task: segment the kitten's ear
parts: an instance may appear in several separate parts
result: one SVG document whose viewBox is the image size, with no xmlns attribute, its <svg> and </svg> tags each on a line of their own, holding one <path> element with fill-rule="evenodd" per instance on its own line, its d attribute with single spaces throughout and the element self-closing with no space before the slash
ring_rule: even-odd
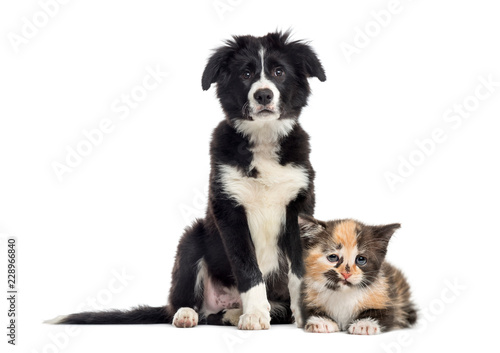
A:
<svg viewBox="0 0 500 353">
<path fill-rule="evenodd" d="M 235 49 L 231 46 L 235 43 L 231 42 L 227 42 L 228 45 L 217 49 L 215 51 L 209 59 L 203 73 L 202 78 L 202 86 L 203 90 L 207 90 L 210 88 L 211 84 L 217 82 L 218 79 L 221 73 L 226 66 L 228 60 L 232 54 Z"/>
<path fill-rule="evenodd" d="M 385 240 L 388 243 L 390 239 L 395 232 L 395 231 L 401 227 L 401 224 L 397 223 L 393 223 L 395 224 L 390 224 L 386 225 L 378 226 L 373 227 L 373 230 L 374 234 L 377 238 Z"/>
<path fill-rule="evenodd" d="M 313 217 L 309 215 L 303 214 L 299 214 L 298 221 L 300 229 L 301 237 L 306 238 L 311 238 L 323 231 L 326 230 L 326 223 L 322 221 L 318 220 Z"/>
<path fill-rule="evenodd" d="M 312 224 L 310 223 L 316 223 L 316 219 L 313 217 L 309 215 L 301 213 L 298 217 L 298 222 L 300 226 Z"/>
</svg>

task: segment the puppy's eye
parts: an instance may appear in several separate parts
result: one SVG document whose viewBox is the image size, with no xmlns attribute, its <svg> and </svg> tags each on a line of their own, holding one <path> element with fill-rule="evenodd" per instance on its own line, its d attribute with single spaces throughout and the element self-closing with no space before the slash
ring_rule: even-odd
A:
<svg viewBox="0 0 500 353">
<path fill-rule="evenodd" d="M 242 73 L 241 77 L 246 80 L 246 79 L 250 79 L 252 76 L 252 72 L 250 70 L 246 70 Z"/>
<path fill-rule="evenodd" d="M 275 77 L 279 77 L 284 75 L 285 73 L 283 69 L 281 68 L 277 68 L 275 69 L 274 70 L 273 74 Z"/>
<path fill-rule="evenodd" d="M 358 266 L 362 266 L 366 265 L 367 261 L 367 259 L 365 257 L 361 256 L 357 256 L 355 261 Z"/>
<path fill-rule="evenodd" d="M 339 259 L 337 255 L 333 254 L 327 256 L 327 260 L 331 262 L 338 262 Z"/>
</svg>

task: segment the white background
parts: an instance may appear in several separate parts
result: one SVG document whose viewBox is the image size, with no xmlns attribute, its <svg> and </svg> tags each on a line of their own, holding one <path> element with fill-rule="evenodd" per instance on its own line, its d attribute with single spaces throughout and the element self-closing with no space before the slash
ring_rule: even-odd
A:
<svg viewBox="0 0 500 353">
<path fill-rule="evenodd" d="M 19 323 L 17 352 L 162 352 L 174 349 L 224 352 L 280 349 L 284 351 L 345 350 L 371 352 L 486 350 L 498 333 L 498 294 L 495 290 L 499 233 L 495 220 L 498 213 L 500 87 L 493 88 L 488 98 L 473 98 L 481 77 L 500 83 L 499 8 L 491 1 L 402 1 L 384 27 L 374 24 L 373 13 L 388 10 L 390 1 L 218 1 L 229 6 L 220 16 L 212 1 L 72 1 L 60 6 L 36 32 L 16 47 L 11 40 L 23 35 L 24 17 L 32 23 L 42 7 L 36 0 L 24 0 L 1 4 L 0 129 L 0 232 L 19 239 Z M 204 327 L 183 330 L 164 325 L 148 326 L 80 327 L 77 332 L 66 333 L 66 327 L 43 325 L 43 320 L 78 310 L 85 301 L 95 299 L 101 308 L 128 308 L 137 304 L 164 305 L 167 296 L 177 241 L 188 224 L 197 216 L 203 216 L 209 169 L 208 144 L 212 130 L 223 117 L 213 89 L 205 93 L 201 88 L 201 75 L 210 52 L 233 34 L 265 35 L 269 30 L 292 28 L 296 39 L 310 39 L 326 70 L 328 81 L 311 80 L 313 95 L 300 120 L 311 137 L 313 165 L 316 171 L 317 217 L 321 219 L 352 217 L 373 225 L 397 221 L 403 224 L 390 244 L 388 258 L 405 272 L 412 286 L 415 300 L 424 314 L 417 328 L 370 337 L 354 337 L 344 334 L 312 335 L 289 326 L 275 326 L 265 332 L 241 333 L 234 328 Z M 85 139 L 82 131 L 96 129 L 103 119 L 110 119 L 115 129 L 60 181 L 53 169 L 53 162 L 65 163 L 68 146 L 74 148 Z M 124 120 L 111 107 L 123 95 L 139 89 L 149 66 L 170 73 Z M 408 160 L 412 154 L 420 164 L 392 190 L 384 177 L 387 172 L 397 173 L 401 158 Z M 460 126 L 444 120 L 444 113 L 465 102 L 478 104 Z M 447 138 L 419 161 L 416 140 L 429 139 L 438 127 Z M 368 26 L 370 37 L 356 54 L 346 57 L 340 46 L 352 44 Z M 2 247 L 0 274 L 6 283 L 5 251 Z M 118 283 L 113 273 L 124 271 L 130 278 Z M 0 313 L 2 328 L 7 322 L 6 309 Z M 0 343 L 3 352 L 7 338 L 3 328 Z M 459 287 L 454 294 L 447 287 L 455 281 Z"/>
</svg>

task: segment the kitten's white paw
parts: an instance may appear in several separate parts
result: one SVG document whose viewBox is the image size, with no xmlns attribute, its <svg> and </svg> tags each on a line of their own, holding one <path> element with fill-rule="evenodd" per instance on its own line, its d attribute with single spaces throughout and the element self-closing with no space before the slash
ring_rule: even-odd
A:
<svg viewBox="0 0 500 353">
<path fill-rule="evenodd" d="M 363 319 L 357 320 L 350 325 L 348 329 L 349 334 L 362 335 L 372 335 L 381 333 L 381 328 L 377 320 L 369 318 L 365 319 Z"/>
<path fill-rule="evenodd" d="M 338 332 L 339 330 L 338 324 L 332 320 L 322 317 L 313 316 L 308 319 L 304 329 L 306 332 L 321 333 L 329 333 Z"/>
<path fill-rule="evenodd" d="M 228 309 L 224 312 L 223 317 L 223 321 L 224 323 L 228 323 L 234 326 L 238 326 L 239 321 L 240 317 L 242 314 L 242 310 L 241 308 L 238 308 L 234 309 Z"/>
<path fill-rule="evenodd" d="M 245 330 L 253 330 L 270 329 L 270 316 L 269 312 L 262 312 L 256 311 L 253 313 L 249 313 L 241 315 L 239 319 L 238 325 L 238 329 Z"/>
<path fill-rule="evenodd" d="M 178 310 L 174 316 L 173 320 L 173 324 L 175 327 L 182 328 L 188 328 L 196 326 L 198 323 L 198 313 L 194 310 L 188 307 L 184 307 L 179 309 Z"/>
</svg>

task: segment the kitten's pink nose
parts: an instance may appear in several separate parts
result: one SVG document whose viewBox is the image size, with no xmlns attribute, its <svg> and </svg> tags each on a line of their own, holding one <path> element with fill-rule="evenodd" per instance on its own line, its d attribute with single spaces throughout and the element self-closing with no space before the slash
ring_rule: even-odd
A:
<svg viewBox="0 0 500 353">
<path fill-rule="evenodd" d="M 341 273 L 345 280 L 346 278 L 346 280 L 352 275 L 349 273 Z"/>
</svg>

